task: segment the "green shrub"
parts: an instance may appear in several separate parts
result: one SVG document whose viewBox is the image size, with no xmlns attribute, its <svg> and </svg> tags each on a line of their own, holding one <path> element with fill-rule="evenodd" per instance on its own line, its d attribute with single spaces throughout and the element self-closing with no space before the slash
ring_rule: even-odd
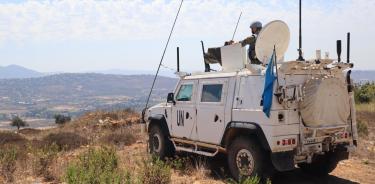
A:
<svg viewBox="0 0 375 184">
<path fill-rule="evenodd" d="M 153 158 L 145 160 L 143 160 L 140 175 L 140 182 L 144 184 L 166 184 L 171 182 L 171 167 L 167 164 L 160 160 L 160 159 L 153 157 Z"/>
<path fill-rule="evenodd" d="M 358 120 L 357 123 L 357 130 L 359 135 L 362 136 L 367 136 L 368 134 L 368 126 L 366 122 Z"/>
<path fill-rule="evenodd" d="M 231 179 L 226 183 L 233 184 L 258 184 L 262 183 L 271 184 L 271 182 L 268 178 L 265 182 L 261 182 L 261 178 L 257 176 L 253 176 L 255 177 L 248 177 L 242 178 L 242 176 L 238 182 Z"/>
<path fill-rule="evenodd" d="M 354 90 L 355 96 L 355 101 L 358 103 L 369 103 L 375 100 L 375 84 L 373 83 L 366 83 L 366 84 L 355 86 Z"/>
<path fill-rule="evenodd" d="M 188 157 L 184 157 L 180 158 L 176 157 L 178 158 L 173 158 L 171 159 L 167 158 L 166 163 L 170 165 L 171 167 L 172 168 L 176 170 L 184 172 L 188 170 L 189 168 L 187 167 L 192 167 L 191 161 L 190 161 Z"/>
<path fill-rule="evenodd" d="M 71 117 L 70 116 L 60 115 L 62 114 L 57 114 L 53 117 L 55 118 L 55 123 L 58 124 L 64 124 L 71 121 Z"/>
<path fill-rule="evenodd" d="M 5 179 L 6 182 L 12 182 L 13 180 L 13 174 L 16 169 L 16 164 L 18 153 L 19 152 L 17 148 L 13 146 L 8 146 L 10 147 L 4 147 L 0 149 L 0 165 L 1 173 L 0 171 L 1 176 Z"/>
<path fill-rule="evenodd" d="M 104 147 L 99 149 L 95 149 L 91 148 L 80 156 L 78 161 L 68 166 L 65 177 L 65 181 L 70 184 L 82 183 L 99 184 L 110 184 L 131 183 L 131 178 L 129 173 L 123 172 L 118 168 L 118 158 L 116 154 L 114 149 Z"/>
</svg>

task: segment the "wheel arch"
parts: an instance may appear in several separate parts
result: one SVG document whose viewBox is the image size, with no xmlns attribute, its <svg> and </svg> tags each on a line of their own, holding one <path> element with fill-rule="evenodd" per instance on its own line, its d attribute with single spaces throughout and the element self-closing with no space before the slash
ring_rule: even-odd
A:
<svg viewBox="0 0 375 184">
<path fill-rule="evenodd" d="M 147 130 L 149 133 L 150 127 L 155 126 L 159 126 L 162 130 L 168 137 L 170 136 L 170 132 L 168 127 L 166 119 L 163 114 L 155 114 L 157 115 L 153 115 L 149 117 L 148 118 L 149 124 Z"/>
<path fill-rule="evenodd" d="M 243 135 L 250 136 L 254 138 L 260 143 L 262 148 L 267 151 L 271 150 L 267 140 L 263 131 L 259 124 L 252 122 L 240 122 L 234 121 L 236 122 L 230 122 L 227 126 L 224 132 L 224 135 L 221 142 L 221 145 L 226 148 L 228 147 L 230 143 L 235 137 Z"/>
</svg>

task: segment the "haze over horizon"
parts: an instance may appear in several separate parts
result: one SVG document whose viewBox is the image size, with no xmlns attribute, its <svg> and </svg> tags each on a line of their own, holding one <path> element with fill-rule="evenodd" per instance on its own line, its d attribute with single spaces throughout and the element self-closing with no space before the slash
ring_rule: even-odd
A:
<svg viewBox="0 0 375 184">
<path fill-rule="evenodd" d="M 158 0 L 154 1 L 96 1 L 92 0 L 78 1 L 74 0 L 48 1 L 1 0 L 0 5 L 0 58 L 2 66 L 14 64 L 45 73 L 60 71 L 69 72 L 79 72 L 113 70 L 155 71 L 158 64 L 163 47 L 178 7 L 179 1 Z M 230 39 L 238 17 L 239 13 L 243 12 L 235 40 L 240 40 L 250 35 L 249 24 L 255 20 L 261 20 L 263 24 L 276 19 L 280 19 L 288 23 L 291 31 L 291 40 L 285 59 L 292 60 L 297 58 L 298 28 L 298 1 L 269 0 L 265 1 L 258 0 L 250 1 L 198 0 L 200 1 L 185 1 L 165 59 L 164 64 L 175 69 L 175 48 L 180 45 L 181 51 L 181 69 L 187 71 L 201 71 L 203 67 L 200 40 L 205 41 L 206 48 L 220 46 L 226 41 Z M 314 58 L 316 49 L 321 49 L 323 53 L 329 50 L 331 58 L 336 58 L 335 44 L 337 39 L 343 40 L 343 58 L 346 58 L 346 33 L 350 31 L 352 35 L 351 56 L 357 70 L 375 70 L 375 64 L 372 60 L 372 52 L 375 48 L 375 35 L 375 26 L 371 25 L 375 20 L 375 2 L 362 0 L 341 0 L 329 1 L 319 0 L 315 1 L 303 0 L 303 48 L 306 58 Z"/>
</svg>

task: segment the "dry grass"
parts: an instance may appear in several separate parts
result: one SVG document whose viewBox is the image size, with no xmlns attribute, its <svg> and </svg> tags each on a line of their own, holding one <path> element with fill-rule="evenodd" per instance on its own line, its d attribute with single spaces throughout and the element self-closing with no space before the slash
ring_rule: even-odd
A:
<svg viewBox="0 0 375 184">
<path fill-rule="evenodd" d="M 371 103 L 366 103 L 360 104 L 356 104 L 356 108 L 357 112 L 375 112 L 375 102 Z"/>
<path fill-rule="evenodd" d="M 20 134 L 29 135 L 27 136 L 32 135 L 38 134 L 42 132 L 42 130 L 29 128 L 23 128 L 25 129 L 21 129 L 18 131 Z"/>
<path fill-rule="evenodd" d="M 357 114 L 356 112 L 358 127 L 359 139 L 357 151 L 352 155 L 362 160 L 366 164 L 375 165 L 375 103 L 373 102 L 374 103 L 362 104 L 357 104 L 356 106 Z"/>
<path fill-rule="evenodd" d="M 19 134 L 8 132 L 0 132 L 0 147 L 14 145 L 18 148 L 16 164 L 10 164 L 16 166 L 15 170 L 9 165 L 1 164 L 6 170 L 0 178 L 0 182 L 6 183 L 7 179 L 13 177 L 14 181 L 20 183 L 35 183 L 39 177 L 38 183 L 45 181 L 56 183 L 63 182 L 67 169 L 79 160 L 83 154 L 87 153 L 91 149 L 99 149 L 102 147 L 111 147 L 115 152 L 118 159 L 117 165 L 117 169 L 123 171 L 129 171 L 132 183 L 151 183 L 155 181 L 165 182 L 172 181 L 172 183 L 192 183 L 196 181 L 203 183 L 224 183 L 228 175 L 223 171 L 216 171 L 211 164 L 220 163 L 215 160 L 207 160 L 201 157 L 181 155 L 164 163 L 148 161 L 149 155 L 147 151 L 146 136 L 140 134 L 140 115 L 129 110 L 124 111 L 108 112 L 96 112 L 88 113 L 72 122 L 53 129 L 43 130 L 37 130 L 29 129 L 21 130 Z M 368 125 L 369 134 L 360 138 L 360 145 L 359 150 L 355 155 L 357 158 L 370 160 L 370 166 L 375 154 L 369 150 L 373 149 L 375 121 L 375 111 L 368 111 L 368 108 L 360 107 L 367 110 L 358 109 L 357 118 Z M 1 144 L 1 142 L 6 142 L 10 144 Z M 18 149 L 23 148 L 28 147 L 28 149 Z M 29 180 L 25 179 L 33 178 Z"/>
<path fill-rule="evenodd" d="M 134 143 L 140 138 L 137 123 L 139 123 L 139 114 L 130 110 L 123 111 L 109 112 L 96 112 L 88 113 L 74 121 L 56 128 L 44 130 L 26 129 L 20 130 L 19 134 L 6 131 L 0 132 L 0 156 L 3 161 L 0 164 L 0 183 L 7 183 L 11 182 L 22 183 L 32 183 L 46 181 L 44 182 L 60 183 L 67 168 L 78 158 L 80 154 L 88 150 L 87 144 L 95 147 L 106 146 L 116 146 L 116 150 L 126 149 L 123 148 Z M 103 119 L 108 119 L 104 123 Z"/>
<path fill-rule="evenodd" d="M 72 150 L 78 148 L 83 145 L 87 145 L 88 144 L 88 140 L 85 138 L 77 134 L 69 132 L 60 132 L 56 133 L 52 133 L 46 136 L 41 140 L 48 145 L 56 144 L 56 147 L 57 145 L 59 151 L 65 150 L 63 151 Z"/>
<path fill-rule="evenodd" d="M 0 145 L 8 144 L 19 145 L 26 145 L 24 144 L 28 141 L 24 137 L 19 134 L 17 134 L 13 132 L 2 131 L 1 133 L 0 131 Z"/>
<path fill-rule="evenodd" d="M 126 131 L 122 133 L 116 132 L 107 134 L 100 138 L 100 142 L 105 145 L 113 145 L 119 147 L 128 146 L 136 142 L 137 139 L 135 135 L 128 131 Z"/>
</svg>

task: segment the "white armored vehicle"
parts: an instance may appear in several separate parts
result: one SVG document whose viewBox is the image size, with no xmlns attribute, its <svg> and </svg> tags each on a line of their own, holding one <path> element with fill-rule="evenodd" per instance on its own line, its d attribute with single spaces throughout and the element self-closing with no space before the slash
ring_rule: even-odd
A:
<svg viewBox="0 0 375 184">
<path fill-rule="evenodd" d="M 289 43 L 289 28 L 283 21 L 273 21 L 264 27 L 257 38 L 256 49 L 256 55 L 263 64 L 259 65 L 249 64 L 246 49 L 239 44 L 235 44 L 209 50 L 205 55 L 206 67 L 213 63 L 220 63 L 222 71 L 211 71 L 206 68 L 206 72 L 189 74 L 179 73 L 180 79 L 173 93 L 168 94 L 168 101 L 149 108 L 146 112 L 150 152 L 160 157 L 174 156 L 175 151 L 193 153 L 210 157 L 222 153 L 227 156 L 229 169 L 233 177 L 260 175 L 270 170 L 283 171 L 293 170 L 297 165 L 304 171 L 314 174 L 327 174 L 334 170 L 340 160 L 348 159 L 349 153 L 355 149 L 357 142 L 356 122 L 350 70 L 353 66 L 350 62 L 344 63 L 340 61 L 341 41 L 338 41 L 339 60 L 335 60 L 328 57 L 322 58 L 317 50 L 317 58 L 307 61 L 281 61 Z M 270 80 L 269 72 L 274 74 L 275 79 L 270 89 L 271 95 L 268 101 L 272 102 L 268 117 L 265 108 L 266 97 L 265 80 Z"/>
</svg>

